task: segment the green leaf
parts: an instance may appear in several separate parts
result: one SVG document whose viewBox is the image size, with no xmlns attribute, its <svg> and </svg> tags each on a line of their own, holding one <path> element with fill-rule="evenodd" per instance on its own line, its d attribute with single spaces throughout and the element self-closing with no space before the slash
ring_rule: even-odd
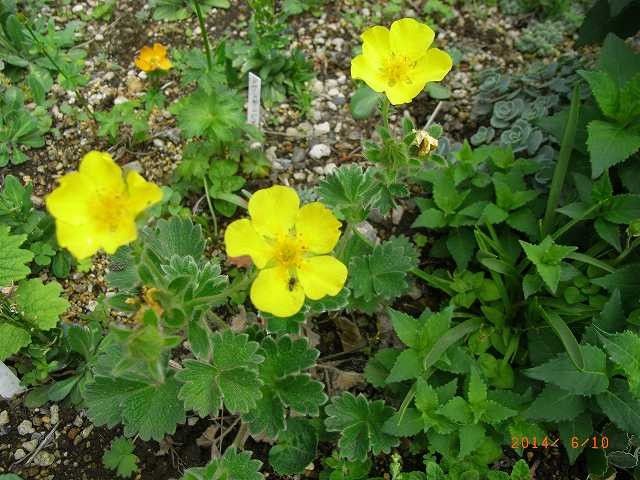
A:
<svg viewBox="0 0 640 480">
<path fill-rule="evenodd" d="M 29 279 L 21 282 L 13 297 L 13 299 L 19 308 L 25 321 L 41 330 L 49 330 L 55 327 L 59 320 L 59 316 L 67 310 L 69 306 L 69 302 L 65 299 L 60 297 L 63 288 L 55 281 L 45 284 L 39 279 Z"/>
<path fill-rule="evenodd" d="M 406 278 L 409 271 L 417 266 L 417 252 L 414 246 L 404 237 L 393 237 L 379 245 L 375 246 L 371 254 L 353 258 L 350 263 L 350 286 L 355 297 L 362 298 L 366 301 L 371 301 L 375 298 L 384 299 L 392 299 L 398 297 L 408 289 L 408 283 Z"/>
<path fill-rule="evenodd" d="M 438 83 L 434 82 L 429 82 L 426 87 L 426 91 L 431 98 L 438 100 L 443 100 L 447 99 L 451 97 L 451 91 L 446 87 Z"/>
<path fill-rule="evenodd" d="M 464 425 L 460 428 L 459 433 L 460 448 L 459 451 L 459 458 L 465 458 L 478 448 L 482 444 L 485 437 L 485 430 L 483 426 L 479 424 L 472 424 L 468 425 Z"/>
<path fill-rule="evenodd" d="M 0 361 L 3 361 L 20 351 L 24 347 L 28 346 L 31 342 L 31 335 L 24 329 L 6 322 L 0 323 Z"/>
<path fill-rule="evenodd" d="M 552 293 L 556 292 L 560 278 L 562 260 L 568 256 L 571 252 L 576 251 L 578 247 L 557 245 L 549 235 L 538 245 L 534 245 L 521 240 L 520 243 L 527 257 L 535 266 L 538 273 Z"/>
<path fill-rule="evenodd" d="M 150 249 L 161 261 L 162 264 L 169 264 L 170 259 L 174 256 L 183 257 L 191 256 L 197 261 L 203 257 L 205 243 L 201 226 L 195 224 L 189 219 L 182 219 L 177 217 L 173 217 L 168 220 L 160 219 L 153 228 L 144 229 L 145 247 Z"/>
<path fill-rule="evenodd" d="M 570 359 L 578 369 L 583 370 L 584 368 L 584 361 L 580 347 L 572 331 L 558 314 L 554 312 L 548 312 L 542 308 L 539 308 L 540 312 L 545 320 L 550 324 L 558 337 L 561 341 Z"/>
<path fill-rule="evenodd" d="M 248 335 L 235 333 L 230 330 L 215 333 L 211 337 L 213 356 L 211 362 L 192 360 L 185 360 L 184 369 L 176 374 L 176 379 L 184 383 L 180 390 L 179 398 L 185 402 L 185 408 L 194 410 L 202 417 L 217 414 L 224 404 L 225 408 L 233 413 L 245 413 L 256 406 L 256 402 L 262 395 L 260 390 L 262 383 L 259 378 L 257 365 L 264 359 L 256 353 L 260 344 L 248 340 Z"/>
<path fill-rule="evenodd" d="M 325 422 L 328 431 L 341 433 L 338 445 L 341 455 L 350 460 L 358 460 L 365 461 L 370 450 L 373 454 L 387 453 L 398 443 L 397 439 L 383 431 L 384 424 L 393 415 L 393 409 L 385 405 L 384 401 L 380 400 L 369 401 L 363 394 L 356 396 L 346 391 L 341 396 L 333 398 L 330 405 L 326 407 L 327 418 Z"/>
<path fill-rule="evenodd" d="M 629 330 L 619 334 L 609 335 L 598 335 L 607 352 L 609 357 L 625 374 L 629 382 L 629 388 L 632 394 L 640 399 L 640 336 Z"/>
<path fill-rule="evenodd" d="M 375 112 L 380 101 L 383 97 L 382 94 L 376 92 L 367 86 L 363 86 L 359 87 L 351 98 L 350 103 L 350 109 L 354 119 L 359 120 L 365 119 L 371 116 Z"/>
<path fill-rule="evenodd" d="M 562 353 L 545 363 L 525 371 L 526 375 L 532 378 L 556 385 L 574 394 L 587 395 L 593 395 L 601 393 L 607 390 L 609 382 L 606 370 L 606 358 L 603 351 L 593 345 L 581 345 L 580 349 L 584 360 L 584 369 L 580 370 L 574 364 L 566 353 Z"/>
<path fill-rule="evenodd" d="M 452 231 L 447 238 L 446 243 L 447 249 L 454 259 L 459 270 L 466 270 L 467 267 L 477 248 L 475 237 L 471 229 L 464 228 Z"/>
<path fill-rule="evenodd" d="M 587 408 L 583 397 L 564 390 L 554 385 L 547 385 L 523 414 L 527 418 L 535 420 L 541 420 L 557 422 L 571 420 L 575 418 L 582 413 Z"/>
<path fill-rule="evenodd" d="M 235 448 L 228 448 L 222 457 L 212 460 L 207 466 L 188 469 L 181 480 L 264 480 L 265 477 L 260 473 L 262 462 L 251 458 L 251 452 L 246 451 L 238 453 Z"/>
<path fill-rule="evenodd" d="M 27 235 L 11 235 L 8 226 L 0 225 L 0 287 L 11 285 L 12 282 L 25 278 L 30 273 L 30 269 L 27 265 L 34 257 L 33 253 L 29 250 L 20 248 L 27 238 Z"/>
<path fill-rule="evenodd" d="M 611 32 L 605 39 L 598 58 L 598 69 L 605 71 L 618 82 L 618 86 L 621 87 L 633 78 L 640 70 L 640 56 L 635 52 L 622 40 Z"/>
<path fill-rule="evenodd" d="M 512 470 L 511 476 L 511 480 L 531 480 L 532 476 L 529 467 L 527 463 L 524 459 L 520 459 L 514 466 Z"/>
<path fill-rule="evenodd" d="M 277 443 L 269 450 L 269 462 L 276 472 L 282 475 L 292 475 L 303 472 L 308 465 L 312 462 L 316 455 L 316 451 L 318 442 L 318 433 L 308 420 L 301 418 L 290 418 L 287 422 L 287 428 L 278 436 Z"/>
<path fill-rule="evenodd" d="M 627 194 L 623 195 L 615 195 L 608 203 L 604 216 L 605 219 L 612 223 L 627 225 L 636 220 L 640 219 L 640 195 L 632 194 Z"/>
<path fill-rule="evenodd" d="M 636 436 L 640 436 L 640 401 L 632 397 L 624 380 L 613 380 L 611 390 L 597 396 L 596 400 L 605 415 L 616 425 L 622 430 Z"/>
<path fill-rule="evenodd" d="M 176 425 L 185 421 L 185 414 L 183 404 L 178 398 L 180 384 L 172 377 L 168 377 L 163 384 L 148 384 L 140 381 L 121 378 L 113 378 L 102 376 L 95 376 L 95 382 L 86 387 L 86 401 L 89 416 L 96 425 L 106 425 L 112 427 L 120 423 L 124 424 L 124 436 L 132 436 L 137 434 L 145 441 L 151 439 L 159 441 L 163 439 L 166 434 L 174 434 Z"/>
<path fill-rule="evenodd" d="M 606 72 L 600 71 L 579 71 L 580 75 L 586 79 L 590 86 L 593 94 L 601 110 L 605 116 L 610 118 L 615 119 L 620 108 L 619 99 L 619 91 L 618 86 L 614 78 Z"/>
<path fill-rule="evenodd" d="M 208 93 L 199 87 L 195 92 L 183 97 L 170 107 L 170 111 L 176 116 L 178 124 L 184 136 L 188 138 L 201 136 L 213 141 L 232 142 L 245 122 L 241 97 L 234 92 L 220 88 L 216 92 Z"/>
<path fill-rule="evenodd" d="M 595 120 L 588 124 L 588 137 L 587 144 L 590 155 L 592 170 L 592 177 L 595 178 L 599 176 L 609 168 L 622 162 L 638 151 L 640 148 L 640 134 L 634 132 L 630 129 L 624 126 L 598 120 Z"/>
<path fill-rule="evenodd" d="M 571 445 L 571 441 L 572 437 L 583 438 L 588 438 L 594 434 L 593 425 L 591 419 L 591 415 L 588 413 L 584 413 L 569 421 L 558 423 L 559 436 L 569 458 L 570 463 L 572 466 L 585 448 L 580 441 L 580 448 L 573 448 Z"/>
<path fill-rule="evenodd" d="M 363 170 L 359 165 L 346 165 L 339 168 L 318 185 L 318 192 L 321 199 L 338 217 L 351 223 L 356 224 L 366 219 L 373 204 L 379 194 L 379 186 L 374 177 L 374 169 Z"/>
<path fill-rule="evenodd" d="M 323 384 L 313 379 L 304 371 L 313 366 L 319 354 L 318 350 L 311 348 L 306 338 L 294 339 L 287 335 L 276 339 L 268 336 L 264 339 L 258 352 L 264 358 L 264 362 L 259 366 L 259 377 L 263 384 L 261 389 L 262 397 L 256 402 L 256 406 L 242 417 L 250 424 L 252 432 L 257 433 L 263 432 L 270 437 L 276 437 L 278 433 L 285 429 L 285 407 L 299 413 L 315 416 L 319 415 L 319 407 L 326 402 L 327 398 L 323 391 Z"/>
<path fill-rule="evenodd" d="M 380 350 L 372 357 L 368 361 L 364 371 L 365 379 L 372 385 L 378 388 L 382 387 L 386 384 L 386 380 L 393 366 L 396 362 L 399 352 L 397 349 L 391 348 L 386 348 Z"/>
<path fill-rule="evenodd" d="M 134 449 L 134 445 L 130 440 L 122 437 L 118 437 L 113 441 L 109 450 L 104 453 L 103 459 L 103 463 L 108 469 L 116 471 L 116 473 L 119 477 L 126 478 L 130 478 L 134 472 L 138 471 L 139 468 L 137 464 L 140 459 L 133 453 Z"/>
<path fill-rule="evenodd" d="M 640 263 L 632 263 L 618 269 L 614 272 L 598 278 L 592 279 L 592 283 L 605 288 L 609 291 L 619 290 L 622 297 L 623 303 L 631 305 L 637 306 L 637 292 L 640 291 L 640 278 L 637 274 Z"/>
</svg>

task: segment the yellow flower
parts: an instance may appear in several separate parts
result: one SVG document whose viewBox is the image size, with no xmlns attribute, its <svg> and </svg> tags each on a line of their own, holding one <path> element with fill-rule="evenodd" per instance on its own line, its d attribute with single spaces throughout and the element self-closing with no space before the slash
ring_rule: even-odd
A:
<svg viewBox="0 0 640 480">
<path fill-rule="evenodd" d="M 347 267 L 330 254 L 340 237 L 340 223 L 324 204 L 314 202 L 300 207 L 298 195 L 291 187 L 274 186 L 254 192 L 248 204 L 250 219 L 243 219 L 232 222 L 225 231 L 225 245 L 229 257 L 249 256 L 260 271 L 249 292 L 255 308 L 279 317 L 286 317 L 296 314 L 302 307 L 306 297 L 314 300 L 337 295 L 343 287 L 347 277 Z"/>
<path fill-rule="evenodd" d="M 351 65 L 352 78 L 364 80 L 375 92 L 384 92 L 392 104 L 397 105 L 409 102 L 420 93 L 428 82 L 441 81 L 452 68 L 452 59 L 447 53 L 436 48 L 429 48 L 435 37 L 434 31 L 429 27 L 411 18 L 406 18 L 393 22 L 390 29 L 380 26 L 375 26 L 368 29 L 361 36 L 363 42 L 362 53 L 353 59 Z"/>
<path fill-rule="evenodd" d="M 108 153 L 91 151 L 81 159 L 79 170 L 64 175 L 59 181 L 60 185 L 46 197 L 46 207 L 55 219 L 57 239 L 60 246 L 67 248 L 77 259 L 88 258 L 102 248 L 108 253 L 112 254 L 121 246 L 129 243 L 137 238 L 136 216 L 151 205 L 161 200 L 162 192 L 158 186 L 147 181 L 135 171 L 129 171 L 124 178 L 122 170 Z"/>
<path fill-rule="evenodd" d="M 154 43 L 152 47 L 144 46 L 135 60 L 135 65 L 144 72 L 151 72 L 157 70 L 168 70 L 172 68 L 172 64 L 167 55 L 167 48 L 159 43 Z"/>
<path fill-rule="evenodd" d="M 418 154 L 421 156 L 425 156 L 437 149 L 438 145 L 438 140 L 430 135 L 427 131 L 421 130 L 415 131 L 414 129 L 415 137 L 414 143 L 418 149 Z"/>
</svg>

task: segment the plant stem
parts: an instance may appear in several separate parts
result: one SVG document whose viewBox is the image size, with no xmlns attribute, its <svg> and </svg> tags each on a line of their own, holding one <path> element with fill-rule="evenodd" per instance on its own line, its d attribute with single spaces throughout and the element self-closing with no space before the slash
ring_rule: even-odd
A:
<svg viewBox="0 0 640 480">
<path fill-rule="evenodd" d="M 381 117 L 383 125 L 388 131 L 390 127 L 389 121 L 390 107 L 390 103 L 387 97 L 383 96 L 381 101 L 380 110 Z"/>
<path fill-rule="evenodd" d="M 206 58 L 207 58 L 208 70 L 212 70 L 213 64 L 211 49 L 208 38 L 204 17 L 199 4 L 199 0 L 193 0 L 200 27 L 201 33 L 202 38 L 205 50 Z"/>
<path fill-rule="evenodd" d="M 203 178 L 203 186 L 204 184 L 205 195 L 209 210 L 212 217 L 214 234 L 213 237 L 216 238 L 218 237 L 218 228 L 217 219 L 209 194 L 206 178 Z"/>
<path fill-rule="evenodd" d="M 546 237 L 552 226 L 568 169 L 578 124 L 580 108 L 580 102 L 579 89 L 576 85 L 573 92 L 568 119 L 564 132 L 558 160 L 555 167 L 550 191 L 542 224 L 542 238 Z"/>
<path fill-rule="evenodd" d="M 27 23 L 23 23 L 25 27 L 43 55 L 46 56 L 49 61 L 54 67 L 60 75 L 64 77 L 67 81 L 71 82 L 71 80 L 48 52 L 45 47 L 36 36 L 35 33 Z M 91 119 L 96 123 L 96 119 L 94 114 L 89 107 L 89 104 L 87 100 L 78 88 L 73 88 L 73 90 L 80 103 L 82 108 L 86 111 Z"/>
<path fill-rule="evenodd" d="M 249 434 L 248 423 L 242 422 L 240 427 L 233 441 L 232 446 L 239 450 L 243 450 L 244 446 Z"/>
</svg>

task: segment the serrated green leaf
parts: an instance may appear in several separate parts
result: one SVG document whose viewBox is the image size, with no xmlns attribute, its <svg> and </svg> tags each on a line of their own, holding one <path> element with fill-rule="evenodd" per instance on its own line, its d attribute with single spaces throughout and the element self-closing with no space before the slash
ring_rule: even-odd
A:
<svg viewBox="0 0 640 480">
<path fill-rule="evenodd" d="M 571 420 L 575 418 L 585 410 L 586 406 L 584 398 L 562 389 L 554 385 L 547 385 L 523 414 L 527 418 L 535 420 L 544 420 L 557 422 Z"/>
<path fill-rule="evenodd" d="M 13 282 L 24 278 L 30 273 L 30 269 L 27 265 L 34 257 L 33 253 L 29 250 L 20 248 L 27 238 L 27 235 L 14 235 L 10 234 L 8 226 L 0 225 L 0 287 L 7 286 Z"/>
<path fill-rule="evenodd" d="M 580 75 L 587 80 L 594 96 L 603 114 L 610 118 L 616 118 L 618 112 L 620 107 L 619 102 L 619 93 L 618 86 L 614 78 L 608 73 L 603 71 L 579 71 Z"/>
<path fill-rule="evenodd" d="M 640 336 L 629 330 L 619 334 L 609 335 L 598 335 L 607 352 L 609 357 L 625 374 L 629 382 L 629 387 L 632 394 L 640 399 Z"/>
<path fill-rule="evenodd" d="M 551 237 L 546 237 L 540 244 L 534 245 L 521 240 L 520 243 L 527 257 L 535 266 L 538 273 L 544 281 L 548 288 L 555 294 L 560 280 L 561 268 L 561 261 L 578 248 L 570 246 L 557 245 Z"/>
<path fill-rule="evenodd" d="M 269 462 L 276 472 L 282 475 L 292 475 L 303 472 L 308 465 L 312 462 L 316 455 L 316 451 L 318 442 L 318 433 L 308 420 L 301 418 L 290 418 L 287 422 L 287 429 L 278 436 L 277 443 L 269 450 Z"/>
<path fill-rule="evenodd" d="M 145 242 L 145 246 L 151 250 L 160 260 L 162 264 L 168 265 L 173 256 L 182 257 L 186 257 L 191 256 L 197 261 L 203 257 L 205 243 L 201 226 L 195 224 L 189 219 L 182 219 L 177 217 L 173 217 L 168 220 L 162 219 L 158 221 L 154 228 L 148 228 L 144 230 Z"/>
<path fill-rule="evenodd" d="M 326 407 L 327 418 L 325 422 L 328 431 L 340 432 L 340 438 L 338 444 L 341 455 L 351 460 L 366 460 L 369 450 L 374 454 L 389 453 L 391 448 L 398 444 L 398 439 L 384 432 L 383 428 L 385 423 L 393 415 L 393 409 L 389 407 L 381 400 L 370 401 L 362 394 L 357 396 L 345 391 L 341 396 L 333 398 L 330 405 Z"/>
<path fill-rule="evenodd" d="M 479 424 L 473 424 L 469 425 L 464 425 L 460 428 L 459 433 L 460 448 L 459 451 L 459 458 L 464 458 L 468 456 L 482 444 L 485 437 L 485 430 L 483 426 Z"/>
<path fill-rule="evenodd" d="M 573 448 L 571 441 L 572 437 L 583 438 L 588 438 L 593 435 L 593 427 L 590 413 L 584 413 L 570 421 L 562 422 L 558 424 L 559 435 L 562 443 L 565 447 L 571 465 L 573 465 L 585 447 L 581 441 L 579 448 Z"/>
<path fill-rule="evenodd" d="M 356 224 L 366 219 L 373 203 L 379 192 L 379 187 L 374 177 L 374 171 L 370 169 L 363 170 L 359 165 L 347 165 L 339 168 L 318 185 L 318 192 L 322 201 L 335 212 L 338 218 L 346 220 L 352 224 Z"/>
<path fill-rule="evenodd" d="M 137 463 L 140 459 L 133 453 L 134 449 L 134 445 L 130 440 L 122 437 L 118 437 L 113 441 L 109 450 L 105 452 L 103 459 L 103 463 L 108 469 L 116 471 L 117 476 L 124 478 L 130 478 L 134 472 L 138 471 L 138 467 Z"/>
<path fill-rule="evenodd" d="M 561 353 L 555 358 L 541 365 L 526 370 L 525 374 L 532 378 L 553 384 L 575 394 L 586 395 L 594 395 L 606 391 L 609 385 L 609 381 L 606 370 L 606 358 L 603 350 L 591 345 L 580 345 L 584 362 L 584 368 L 580 371 L 570 359 L 566 353 Z"/>
<path fill-rule="evenodd" d="M 391 348 L 387 348 L 378 351 L 374 356 L 369 359 L 365 368 L 364 373 L 365 379 L 372 385 L 379 388 L 383 387 L 386 383 L 386 380 L 400 352 L 396 349 Z"/>
<path fill-rule="evenodd" d="M 31 342 L 31 335 L 24 329 L 8 323 L 0 323 L 0 361 L 3 361 L 20 351 L 24 347 L 28 346 Z"/>
<path fill-rule="evenodd" d="M 176 425 L 185 421 L 185 414 L 183 404 L 178 398 L 180 384 L 172 377 L 167 378 L 163 384 L 149 384 L 134 380 L 96 376 L 94 382 L 86 387 L 86 400 L 89 416 L 96 425 L 107 425 L 111 428 L 119 423 L 124 424 L 124 432 L 126 436 L 138 435 L 144 440 L 153 439 L 159 441 L 167 434 L 175 433 Z"/>
<path fill-rule="evenodd" d="M 217 413 L 223 405 L 232 413 L 245 413 L 256 406 L 256 402 L 262 395 L 260 389 L 262 383 L 258 377 L 258 364 L 264 359 L 256 353 L 259 347 L 259 343 L 249 341 L 248 335 L 235 333 L 230 330 L 225 330 L 211 335 L 212 353 L 212 358 L 210 362 L 191 360 L 185 361 L 184 369 L 176 374 L 177 380 L 184 383 L 180 390 L 179 398 L 185 402 L 185 408 L 194 410 L 202 417 Z"/>
<path fill-rule="evenodd" d="M 251 458 L 251 452 L 246 451 L 242 452 L 237 452 L 235 448 L 228 448 L 222 457 L 213 460 L 205 467 L 192 468 L 187 470 L 181 480 L 263 480 L 264 476 L 259 472 L 263 462 Z"/>
<path fill-rule="evenodd" d="M 622 162 L 638 151 L 640 148 L 640 133 L 635 133 L 630 129 L 623 126 L 608 122 L 595 120 L 588 124 L 588 137 L 587 144 L 591 160 L 593 178 L 598 177 L 609 168 Z"/>
<path fill-rule="evenodd" d="M 66 311 L 69 306 L 69 302 L 65 299 L 60 297 L 63 288 L 56 282 L 52 281 L 44 285 L 40 278 L 21 281 L 15 293 L 12 297 L 20 311 L 24 320 L 33 326 L 41 330 L 49 330 L 55 327 L 59 320 L 59 316 Z"/>
<path fill-rule="evenodd" d="M 406 279 L 408 272 L 417 265 L 417 253 L 415 248 L 405 237 L 395 237 L 373 248 L 372 254 L 353 258 L 350 263 L 350 279 L 349 284 L 355 297 L 370 301 L 375 298 L 384 299 L 393 299 L 405 292 L 408 287 L 408 283 Z"/>
<path fill-rule="evenodd" d="M 261 347 L 258 353 L 264 358 L 264 362 L 259 366 L 259 377 L 263 383 L 261 390 L 263 399 L 258 400 L 255 407 L 242 416 L 251 426 L 251 431 L 255 433 L 263 432 L 270 437 L 274 437 L 285 428 L 285 408 L 288 407 L 300 413 L 317 416 L 319 412 L 319 406 L 325 403 L 327 398 L 323 391 L 323 384 L 313 379 L 304 371 L 314 365 L 319 353 L 316 349 L 311 348 L 307 340 L 303 338 L 293 340 L 290 336 L 286 335 L 276 339 L 267 336 L 262 342 Z"/>
<path fill-rule="evenodd" d="M 636 436 L 640 436 L 640 401 L 632 397 L 627 385 L 623 380 L 614 380 L 612 383 L 612 388 L 608 391 L 596 396 L 596 400 L 605 415 L 616 425 L 622 430 Z"/>
</svg>

